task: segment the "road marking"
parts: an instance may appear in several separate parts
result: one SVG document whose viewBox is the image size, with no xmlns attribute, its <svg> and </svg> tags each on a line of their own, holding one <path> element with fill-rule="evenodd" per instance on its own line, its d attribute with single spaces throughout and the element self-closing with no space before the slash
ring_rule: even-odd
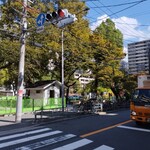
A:
<svg viewBox="0 0 150 150">
<path fill-rule="evenodd" d="M 40 129 L 32 131 L 25 132 L 23 133 L 17 134 L 6 136 L 0 137 L 0 141 L 9 139 L 18 137 L 23 136 L 24 136 L 28 135 L 42 132 L 46 131 L 50 131 L 52 129 L 48 128 L 43 128 L 45 129 Z"/>
<path fill-rule="evenodd" d="M 73 150 L 88 144 L 92 142 L 94 141 L 92 141 L 87 139 L 83 139 L 78 141 L 65 145 L 64 146 L 53 149 L 54 150 Z"/>
<path fill-rule="evenodd" d="M 37 125 L 33 125 L 28 127 L 23 127 L 11 130 L 0 131 L 0 136 L 3 136 L 9 133 L 10 134 L 14 134 L 19 132 L 17 131 L 21 132 L 24 132 L 28 130 L 30 130 L 30 131 L 34 129 L 35 130 L 36 129 L 40 129 L 43 127 L 38 128 L 40 127 L 37 127 Z"/>
<path fill-rule="evenodd" d="M 114 150 L 114 148 L 104 145 L 103 145 L 99 147 L 98 147 L 95 149 L 93 150 Z"/>
<path fill-rule="evenodd" d="M 98 112 L 97 114 L 101 115 L 114 116 L 119 115 L 116 113 L 110 113 L 102 112 Z"/>
<path fill-rule="evenodd" d="M 21 139 L 15 140 L 8 142 L 2 143 L 0 144 L 0 148 L 5 148 L 3 147 L 11 146 L 17 144 L 24 143 L 22 142 L 27 142 L 33 140 L 34 140 L 45 137 L 57 134 L 62 133 L 62 131 L 56 130 L 58 131 L 54 131 L 42 134 L 29 137 L 26 137 Z"/>
<path fill-rule="evenodd" d="M 133 127 L 123 126 L 119 126 L 117 127 L 127 129 L 140 131 L 146 132 L 150 132 L 150 130 L 146 129 L 139 128 Z"/>
<path fill-rule="evenodd" d="M 84 138 L 95 134 L 100 133 L 107 130 L 114 128 L 123 124 L 125 124 L 131 122 L 133 120 L 129 120 L 115 125 L 114 125 L 104 128 L 94 131 L 91 132 L 86 134 L 81 135 L 80 137 Z"/>
<path fill-rule="evenodd" d="M 32 150 L 44 147 L 45 146 L 46 146 L 59 142 L 70 139 L 71 138 L 75 137 L 77 136 L 72 134 L 68 134 L 66 135 L 65 135 L 53 138 L 46 140 L 45 140 L 38 142 L 28 145 L 17 148 L 14 150 Z"/>
</svg>

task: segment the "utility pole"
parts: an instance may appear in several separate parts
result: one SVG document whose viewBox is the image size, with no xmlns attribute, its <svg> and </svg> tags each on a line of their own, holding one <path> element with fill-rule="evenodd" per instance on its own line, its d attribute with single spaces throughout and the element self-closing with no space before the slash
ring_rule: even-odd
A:
<svg viewBox="0 0 150 150">
<path fill-rule="evenodd" d="M 26 8 L 27 6 L 27 0 L 23 0 L 23 12 L 22 23 L 21 32 L 22 32 L 20 40 L 21 44 L 20 51 L 19 69 L 18 80 L 17 92 L 17 96 L 16 111 L 15 122 L 20 123 L 22 118 L 22 103 L 24 88 L 24 84 L 23 86 L 24 80 L 24 71 L 25 55 L 25 50 L 26 38 L 27 22 L 26 16 L 27 14 Z"/>
</svg>

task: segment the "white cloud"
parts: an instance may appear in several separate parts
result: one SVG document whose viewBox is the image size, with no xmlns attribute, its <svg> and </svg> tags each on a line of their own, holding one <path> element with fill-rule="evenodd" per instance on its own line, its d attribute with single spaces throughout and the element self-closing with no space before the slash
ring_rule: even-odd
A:
<svg viewBox="0 0 150 150">
<path fill-rule="evenodd" d="M 146 40 L 150 39 L 150 26 L 146 28 L 140 28 L 140 24 L 137 19 L 133 18 L 131 18 L 123 16 L 124 17 L 117 18 L 113 18 L 112 20 L 115 24 L 116 28 L 118 29 L 122 32 L 124 41 L 125 41 L 129 40 L 131 44 L 132 40 L 134 42 L 139 41 Z M 107 18 L 109 18 L 109 16 L 105 15 L 98 17 L 96 22 L 94 23 L 90 26 L 91 30 L 95 30 L 95 28 L 99 26 L 102 22 L 102 21 L 106 21 Z M 128 62 L 128 51 L 127 46 L 126 44 L 129 42 L 123 42 L 126 43 L 125 45 L 124 43 L 124 53 L 126 53 L 126 57 L 123 60 L 127 62 Z"/>
<path fill-rule="evenodd" d="M 135 29 L 137 28 L 139 24 L 137 20 L 133 18 L 123 17 L 119 17 L 121 18 L 113 19 L 111 20 L 115 23 L 116 27 L 117 28 L 122 32 L 124 39 L 124 40 L 129 39 L 138 38 L 136 37 L 142 36 L 144 36 Z"/>
<path fill-rule="evenodd" d="M 124 17 L 117 18 L 113 18 L 112 20 L 115 24 L 117 29 L 118 29 L 122 32 L 124 40 L 133 40 L 138 41 L 143 40 L 150 39 L 150 33 L 147 31 L 150 31 L 150 25 L 147 29 L 143 30 L 139 28 L 140 23 L 135 18 L 131 18 L 123 16 Z M 92 29 L 90 30 L 93 30 L 97 27 L 103 22 L 101 21 L 105 21 L 108 17 L 109 18 L 107 15 L 103 15 L 103 16 L 98 17 L 96 22 L 92 24 L 90 28 Z"/>
<path fill-rule="evenodd" d="M 108 15 L 105 14 L 105 15 L 98 17 L 96 22 L 93 23 L 90 27 L 92 31 L 96 29 L 96 27 L 98 27 L 101 23 L 107 21 L 105 20 L 109 18 Z"/>
</svg>

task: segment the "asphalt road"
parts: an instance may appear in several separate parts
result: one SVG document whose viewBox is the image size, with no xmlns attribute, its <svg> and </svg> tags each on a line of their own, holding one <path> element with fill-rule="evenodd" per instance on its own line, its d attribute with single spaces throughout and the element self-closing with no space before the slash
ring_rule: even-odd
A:
<svg viewBox="0 0 150 150">
<path fill-rule="evenodd" d="M 110 113 L 98 115 L 90 115 L 82 117 L 72 119 L 64 121 L 55 122 L 55 123 L 46 122 L 42 124 L 37 124 L 32 126 L 28 126 L 21 128 L 11 130 L 3 132 L 0 132 L 0 149 L 9 150 L 13 149 L 16 150 L 29 150 L 33 149 L 48 150 L 71 150 L 75 149 L 82 150 L 137 150 L 150 150 L 149 140 L 150 138 L 150 125 L 137 126 L 134 122 L 130 120 L 129 115 L 129 110 L 121 110 L 123 111 L 118 111 Z"/>
</svg>

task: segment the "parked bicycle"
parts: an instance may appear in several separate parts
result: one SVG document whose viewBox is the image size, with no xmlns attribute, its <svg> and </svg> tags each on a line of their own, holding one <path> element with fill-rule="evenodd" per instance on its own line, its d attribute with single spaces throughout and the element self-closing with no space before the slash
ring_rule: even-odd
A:
<svg viewBox="0 0 150 150">
<path fill-rule="evenodd" d="M 86 101 L 81 101 L 81 103 L 77 105 L 74 105 L 74 111 L 79 112 L 88 112 L 95 113 L 102 110 L 102 106 L 100 102 L 94 99 L 90 99 Z"/>
</svg>

